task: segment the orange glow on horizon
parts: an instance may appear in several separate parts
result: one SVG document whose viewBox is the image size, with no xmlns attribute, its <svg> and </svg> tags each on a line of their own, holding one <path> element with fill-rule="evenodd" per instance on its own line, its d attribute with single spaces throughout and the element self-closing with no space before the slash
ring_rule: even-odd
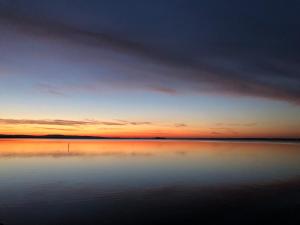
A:
<svg viewBox="0 0 300 225">
<path fill-rule="evenodd" d="M 279 129 L 275 130 L 267 127 L 248 127 L 246 128 L 240 127 L 234 131 L 227 129 L 221 130 L 217 128 L 214 129 L 209 127 L 178 127 L 156 126 L 145 125 L 137 126 L 118 126 L 97 128 L 93 126 L 67 127 L 55 126 L 41 127 L 37 127 L 33 125 L 13 125 L 9 126 L 0 127 L 0 134 L 13 135 L 54 135 L 54 134 L 65 135 L 91 136 L 119 138 L 150 138 L 154 137 L 179 138 L 194 138 L 201 137 L 205 138 L 218 137 L 230 138 L 249 137 L 289 137 L 296 138 L 300 137 L 300 131 L 291 129 Z"/>
</svg>

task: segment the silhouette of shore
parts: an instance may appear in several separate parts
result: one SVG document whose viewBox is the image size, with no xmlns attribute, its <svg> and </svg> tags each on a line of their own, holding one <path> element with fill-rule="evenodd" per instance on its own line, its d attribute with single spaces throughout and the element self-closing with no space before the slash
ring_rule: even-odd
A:
<svg viewBox="0 0 300 225">
<path fill-rule="evenodd" d="M 58 134 L 40 135 L 12 135 L 0 134 L 0 139 L 130 139 L 135 140 L 133 139 L 141 140 L 139 139 L 146 140 L 193 140 L 214 141 L 260 141 L 281 142 L 300 142 L 300 138 L 276 138 L 262 137 L 264 138 L 256 137 L 234 138 L 220 137 L 216 138 L 196 137 L 175 137 L 177 138 L 171 137 L 146 137 L 148 138 L 142 137 L 112 137 L 96 136 L 74 135 L 62 135 Z"/>
</svg>

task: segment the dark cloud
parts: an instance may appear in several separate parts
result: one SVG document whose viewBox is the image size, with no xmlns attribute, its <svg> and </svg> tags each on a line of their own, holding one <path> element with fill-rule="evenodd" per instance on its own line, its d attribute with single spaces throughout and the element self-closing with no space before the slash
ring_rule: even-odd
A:
<svg viewBox="0 0 300 225">
<path fill-rule="evenodd" d="M 127 125 L 125 123 L 113 122 L 100 122 L 102 125 L 115 126 L 120 126 Z M 99 123 L 99 122 L 95 122 L 98 123 Z"/>
<path fill-rule="evenodd" d="M 145 1 L 141 2 L 132 0 L 127 2 L 117 1 L 118 4 L 99 1 L 91 2 L 88 6 L 84 0 L 71 4 L 66 1 L 51 1 L 51 4 L 38 1 L 25 1 L 30 7 L 24 7 L 22 1 L 17 1 L 13 4 L 8 1 L 2 1 L 0 13 L 0 45 L 7 54 L 2 54 L 0 68 L 25 71 L 29 74 L 39 74 L 35 76 L 54 76 L 49 82 L 55 83 L 59 79 L 71 82 L 60 82 L 59 86 L 45 86 L 40 88 L 51 94 L 63 94 L 82 87 L 86 91 L 90 90 L 89 84 L 93 85 L 92 91 L 103 90 L 103 87 L 112 86 L 116 89 L 146 90 L 170 94 L 193 93 L 203 93 L 236 96 L 247 96 L 281 100 L 300 104 L 300 29 L 299 1 L 266 1 L 262 0 L 246 1 L 207 1 Z M 48 52 L 43 61 L 52 62 L 49 58 L 53 57 L 53 65 L 41 67 L 33 62 L 13 60 L 22 53 L 28 55 L 32 57 L 41 52 Z M 20 43 L 27 39 L 33 39 L 33 47 L 24 50 L 24 46 L 16 45 L 13 40 Z M 59 68 L 69 64 L 72 76 L 63 79 L 65 71 Z M 86 5 L 84 12 L 78 10 Z M 64 13 L 67 5 L 68 14 Z"/>
<path fill-rule="evenodd" d="M 129 124 L 134 125 L 150 125 L 153 123 L 149 122 L 129 122 Z"/>
<path fill-rule="evenodd" d="M 183 123 L 177 123 L 173 126 L 178 127 L 187 127 L 187 125 Z"/>
<path fill-rule="evenodd" d="M 233 127 L 231 126 L 235 127 L 234 126 L 246 127 L 250 127 L 258 125 L 256 124 L 258 123 L 251 122 L 249 123 L 216 123 L 215 125 L 219 127 L 222 126 L 226 126 Z"/>
<path fill-rule="evenodd" d="M 150 125 L 154 123 L 147 121 L 131 121 L 116 119 L 116 121 L 118 121 L 122 123 L 122 124 L 135 125 Z"/>
<path fill-rule="evenodd" d="M 2 119 L 4 118 L 0 119 L 0 124 L 9 125 L 26 125 L 24 124 L 31 125 L 46 125 L 67 126 L 71 126 L 92 125 L 96 125 L 115 126 L 136 125 L 148 125 L 152 123 L 150 122 L 145 122 L 125 121 L 116 122 L 112 121 L 107 121 L 87 120 L 42 120 L 22 119 Z"/>
<path fill-rule="evenodd" d="M 52 125 L 71 126 L 88 125 L 92 125 L 96 123 L 94 122 L 88 121 L 84 121 L 66 120 L 40 120 L 22 119 L 0 119 L 0 124 L 17 125 L 31 124 L 40 125 Z"/>
</svg>

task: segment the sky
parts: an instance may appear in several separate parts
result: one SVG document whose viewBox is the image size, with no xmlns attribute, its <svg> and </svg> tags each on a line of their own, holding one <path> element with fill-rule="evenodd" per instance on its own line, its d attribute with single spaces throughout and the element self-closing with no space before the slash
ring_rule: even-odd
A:
<svg viewBox="0 0 300 225">
<path fill-rule="evenodd" d="M 241 1 L 203 0 L 106 0 L 53 0 L 49 1 L 31 0 L 0 0 L 0 134 L 26 134 L 41 135 L 46 134 L 91 135 L 113 137 L 300 137 L 300 2 L 295 0 L 284 1 L 248 0 Z"/>
</svg>

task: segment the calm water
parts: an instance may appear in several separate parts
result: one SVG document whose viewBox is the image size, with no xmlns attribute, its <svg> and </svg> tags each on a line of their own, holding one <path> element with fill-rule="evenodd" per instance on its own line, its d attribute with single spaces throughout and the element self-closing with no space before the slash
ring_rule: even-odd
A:
<svg viewBox="0 0 300 225">
<path fill-rule="evenodd" d="M 131 211 L 144 204 L 150 205 L 157 200 L 172 193 L 172 200 L 190 198 L 197 192 L 197 201 L 202 202 L 200 195 L 205 198 L 221 188 L 238 188 L 247 186 L 252 187 L 287 182 L 300 178 L 300 143 L 265 143 L 178 141 L 108 140 L 99 141 L 73 140 L 0 140 L 0 223 L 7 224 L 80 224 L 111 224 L 115 217 L 124 216 L 123 220 L 137 212 Z"/>
</svg>

